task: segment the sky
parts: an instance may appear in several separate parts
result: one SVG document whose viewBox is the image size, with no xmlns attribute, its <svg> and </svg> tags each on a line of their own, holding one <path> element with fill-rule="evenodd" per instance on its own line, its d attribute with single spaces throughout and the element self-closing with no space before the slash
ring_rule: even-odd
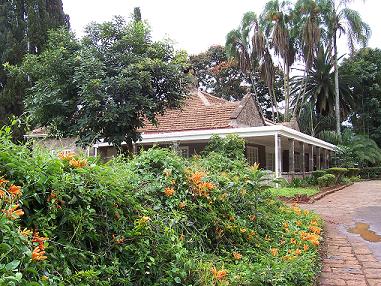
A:
<svg viewBox="0 0 381 286">
<path fill-rule="evenodd" d="M 140 7 L 143 19 L 148 20 L 152 30 L 153 40 L 160 40 L 167 37 L 173 40 L 177 49 L 184 49 L 190 54 L 196 54 L 207 50 L 211 45 L 224 44 L 226 33 L 238 26 L 244 13 L 248 11 L 253 11 L 259 14 L 267 0 L 154 0 L 63 0 L 64 10 L 70 17 L 72 28 L 78 37 L 83 35 L 83 28 L 92 21 L 99 22 L 111 20 L 114 15 L 119 15 L 126 18 L 130 17 L 134 7 Z M 368 46 L 381 48 L 381 23 L 380 18 L 381 0 L 371 0 L 363 1 L 359 0 L 354 2 L 351 7 L 359 12 L 364 20 L 371 26 L 372 36 Z M 343 41 L 338 45 L 342 47 L 341 52 L 346 53 Z"/>
</svg>

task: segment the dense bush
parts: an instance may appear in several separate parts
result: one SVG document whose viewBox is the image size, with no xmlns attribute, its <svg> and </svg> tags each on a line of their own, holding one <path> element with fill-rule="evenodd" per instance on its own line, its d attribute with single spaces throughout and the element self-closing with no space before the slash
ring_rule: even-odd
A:
<svg viewBox="0 0 381 286">
<path fill-rule="evenodd" d="M 364 168 L 361 168 L 359 171 L 359 176 L 363 179 L 370 179 L 381 178 L 381 167 L 368 167 Z"/>
<path fill-rule="evenodd" d="M 342 178 L 348 173 L 348 169 L 346 168 L 333 167 L 326 170 L 327 173 L 329 174 L 333 174 L 335 176 L 336 180 L 335 182 L 336 184 L 342 181 Z"/>
<path fill-rule="evenodd" d="M 242 160 L 244 158 L 245 150 L 245 140 L 234 134 L 225 136 L 227 138 L 223 138 L 217 135 L 213 135 L 210 140 L 204 151 L 204 154 L 207 154 L 211 152 L 217 152 L 231 159 L 238 159 Z"/>
<path fill-rule="evenodd" d="M 352 178 L 350 177 L 355 177 L 359 175 L 360 169 L 358 168 L 347 168 L 348 172 L 346 174 L 347 177 Z"/>
<path fill-rule="evenodd" d="M 263 185 L 264 173 L 255 167 L 249 167 L 243 159 L 232 160 L 224 154 L 216 152 L 187 161 L 170 151 L 163 149 L 152 149 L 143 152 L 128 162 L 117 158 L 103 165 L 94 160 L 85 159 L 73 154 L 61 155 L 59 159 L 44 151 L 32 151 L 26 146 L 14 145 L 2 136 L 0 144 L 0 170 L 2 175 L 24 189 L 19 199 L 21 219 L 10 219 L 3 210 L 0 214 L 0 256 L 7 265 L 0 267 L 0 281 L 21 285 L 312 285 L 318 265 L 318 247 L 320 239 L 320 221 L 316 216 L 295 206 L 290 208 L 273 198 Z M 7 202 L 1 197 L 1 203 Z"/>
<path fill-rule="evenodd" d="M 335 184 L 336 180 L 336 179 L 335 175 L 331 174 L 326 174 L 322 176 L 317 178 L 318 185 L 321 187 L 327 187 L 332 185 Z"/>
<path fill-rule="evenodd" d="M 316 170 L 312 172 L 312 176 L 317 179 L 318 178 L 326 174 L 327 174 L 326 170 Z"/>
</svg>

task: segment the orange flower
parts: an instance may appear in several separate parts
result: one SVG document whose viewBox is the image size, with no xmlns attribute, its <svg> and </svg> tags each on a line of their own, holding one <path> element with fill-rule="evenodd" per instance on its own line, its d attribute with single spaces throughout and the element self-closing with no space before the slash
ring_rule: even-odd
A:
<svg viewBox="0 0 381 286">
<path fill-rule="evenodd" d="M 192 182 L 196 184 L 200 183 L 202 179 L 205 175 L 205 173 L 203 172 L 198 171 L 192 174 L 190 179 L 191 179 Z"/>
<path fill-rule="evenodd" d="M 0 191 L 0 199 L 4 197 L 6 195 L 5 191 L 1 190 Z"/>
<path fill-rule="evenodd" d="M 286 230 L 289 226 L 287 222 L 284 222 L 283 225 L 283 226 Z"/>
<path fill-rule="evenodd" d="M 39 236 L 39 232 L 36 232 L 36 230 L 33 234 L 32 242 L 38 243 L 40 248 L 44 249 L 43 248 L 44 242 L 49 239 L 48 238 L 48 237 Z"/>
<path fill-rule="evenodd" d="M 173 188 L 165 188 L 164 190 L 165 196 L 170 197 L 174 195 L 175 191 Z"/>
<path fill-rule="evenodd" d="M 314 240 L 310 240 L 311 242 L 314 246 L 317 246 L 321 243 L 316 239 L 312 239 Z"/>
<path fill-rule="evenodd" d="M 32 233 L 32 231 L 25 228 L 23 229 L 25 230 L 20 231 L 20 233 L 22 236 L 27 237 L 31 235 Z"/>
<path fill-rule="evenodd" d="M 2 185 L 8 183 L 9 181 L 2 178 L 0 178 L 0 185 Z"/>
<path fill-rule="evenodd" d="M 240 228 L 240 232 L 242 233 L 246 233 L 244 232 L 248 231 L 244 228 Z"/>
<path fill-rule="evenodd" d="M 181 209 L 184 209 L 186 207 L 186 203 L 184 202 L 180 202 L 178 207 Z"/>
<path fill-rule="evenodd" d="M 85 160 L 80 160 L 72 159 L 69 161 L 69 165 L 73 167 L 74 168 L 81 168 L 87 165 L 87 161 Z"/>
<path fill-rule="evenodd" d="M 311 220 L 310 225 L 318 225 L 318 223 L 316 219 L 312 219 L 314 220 Z"/>
<path fill-rule="evenodd" d="M 24 211 L 22 209 L 18 209 L 19 207 L 18 203 L 17 205 L 15 205 L 6 210 L 4 208 L 2 211 L 6 216 L 8 218 L 12 220 L 16 219 L 24 214 Z"/>
<path fill-rule="evenodd" d="M 279 252 L 280 251 L 276 248 L 271 248 L 270 251 L 272 255 L 273 256 L 277 256 Z"/>
<path fill-rule="evenodd" d="M 303 252 L 299 249 L 296 249 L 295 251 L 295 255 L 299 255 Z"/>
<path fill-rule="evenodd" d="M 306 244 L 304 244 L 303 247 L 304 251 L 307 251 L 309 248 L 310 247 Z"/>
<path fill-rule="evenodd" d="M 211 190 L 215 188 L 214 184 L 210 182 L 204 182 L 202 186 L 209 190 Z"/>
<path fill-rule="evenodd" d="M 19 187 L 21 186 L 11 185 L 8 190 L 9 193 L 14 197 L 20 195 L 21 195 L 21 187 Z"/>
<path fill-rule="evenodd" d="M 311 226 L 310 225 L 309 230 L 316 234 L 320 234 L 321 232 L 321 228 L 320 228 L 316 226 Z"/>
<path fill-rule="evenodd" d="M 290 243 L 295 244 L 298 242 L 293 238 L 291 238 L 290 241 Z"/>
<path fill-rule="evenodd" d="M 304 215 L 307 215 L 311 212 L 309 210 L 304 210 Z"/>
<path fill-rule="evenodd" d="M 296 225 L 300 227 L 302 224 L 302 222 L 300 221 L 296 221 Z"/>
<path fill-rule="evenodd" d="M 217 280 L 223 280 L 227 275 L 227 271 L 223 269 L 221 270 L 217 270 L 214 266 L 211 270 L 212 273 L 214 278 Z"/>
<path fill-rule="evenodd" d="M 242 257 L 242 255 L 238 252 L 233 252 L 232 254 L 235 260 L 240 260 Z"/>
<path fill-rule="evenodd" d="M 35 248 L 32 253 L 32 260 L 35 261 L 42 261 L 47 259 L 47 256 L 43 255 L 45 254 L 45 250 L 39 246 L 35 247 Z"/>
<path fill-rule="evenodd" d="M 73 159 L 75 155 L 75 153 L 71 151 L 69 152 L 62 152 L 64 151 L 60 152 L 59 151 L 58 156 L 61 160 L 65 160 L 69 161 Z"/>
</svg>

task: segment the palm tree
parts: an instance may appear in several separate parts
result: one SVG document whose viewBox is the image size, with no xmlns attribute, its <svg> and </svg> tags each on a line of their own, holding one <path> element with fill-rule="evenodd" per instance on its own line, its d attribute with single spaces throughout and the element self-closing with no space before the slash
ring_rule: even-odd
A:
<svg viewBox="0 0 381 286">
<path fill-rule="evenodd" d="M 347 5 L 353 1 L 347 0 L 318 0 L 317 2 L 321 11 L 322 19 L 325 27 L 326 33 L 325 37 L 329 48 L 332 47 L 334 63 L 335 97 L 336 132 L 340 135 L 341 133 L 340 127 L 341 123 L 340 118 L 340 93 L 338 67 L 338 60 L 337 39 L 341 37 L 341 35 L 346 34 L 347 36 L 347 43 L 351 53 L 355 52 L 356 45 L 366 46 L 370 36 L 371 32 L 369 25 L 362 21 L 361 17 L 357 11 L 348 8 Z"/>
<path fill-rule="evenodd" d="M 306 108 L 306 103 L 312 103 L 316 116 L 328 116 L 334 114 L 335 90 L 335 86 L 333 62 L 330 52 L 322 46 L 320 46 L 315 59 L 314 59 L 311 67 L 306 76 L 295 76 L 292 80 L 292 94 L 298 94 L 300 90 L 305 86 L 305 95 L 302 102 L 298 102 L 297 96 L 293 97 L 294 99 L 293 105 L 295 106 L 296 103 L 301 104 L 302 108 L 300 108 L 299 117 L 304 108 Z M 353 104 L 352 92 L 350 88 L 350 83 L 351 79 L 342 77 L 340 81 L 340 85 L 339 87 L 341 91 L 340 99 L 341 107 L 341 114 L 344 116 L 348 115 Z"/>
<path fill-rule="evenodd" d="M 271 0 L 266 3 L 264 10 L 261 15 L 261 24 L 264 28 L 265 34 L 270 40 L 270 46 L 276 56 L 280 56 L 283 62 L 284 80 L 285 104 L 285 119 L 290 121 L 289 112 L 290 87 L 289 82 L 290 68 L 294 62 L 296 57 L 295 40 L 291 32 L 293 26 L 291 19 L 292 19 L 290 2 L 287 1 Z"/>
<path fill-rule="evenodd" d="M 279 112 L 274 90 L 275 70 L 266 39 L 258 21 L 257 15 L 253 12 L 248 12 L 244 14 L 240 27 L 231 31 L 227 34 L 225 47 L 229 56 L 238 60 L 240 68 L 245 74 L 249 75 L 251 81 L 252 89 L 257 101 L 257 95 L 255 79 L 255 72 L 259 71 L 268 88 L 270 96 L 273 102 L 273 119 L 275 119 L 274 107 L 279 117 Z M 253 32 L 253 36 L 250 42 L 250 33 Z"/>
<path fill-rule="evenodd" d="M 318 49 L 321 35 L 320 30 L 319 9 L 315 0 L 298 0 L 295 5 L 293 12 L 293 23 L 295 28 L 292 30 L 297 34 L 293 36 L 298 40 L 296 44 L 304 62 L 304 79 L 303 88 L 300 88 L 299 92 L 297 95 L 296 101 L 293 112 L 293 117 L 296 119 L 301 107 L 299 103 L 305 101 L 303 100 L 306 91 L 307 79 L 306 77 L 308 72 L 311 68 Z"/>
</svg>

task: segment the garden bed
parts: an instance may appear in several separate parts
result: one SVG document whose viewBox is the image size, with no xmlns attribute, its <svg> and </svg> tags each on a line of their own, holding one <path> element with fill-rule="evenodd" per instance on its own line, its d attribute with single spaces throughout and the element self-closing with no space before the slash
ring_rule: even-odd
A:
<svg viewBox="0 0 381 286">
<path fill-rule="evenodd" d="M 276 191 L 278 189 L 271 189 L 272 194 L 277 196 L 277 198 L 287 203 L 312 203 L 330 194 L 343 189 L 353 184 L 354 183 L 343 184 L 332 186 L 321 188 L 320 189 L 316 188 L 280 188 L 280 195 L 276 195 Z"/>
</svg>

